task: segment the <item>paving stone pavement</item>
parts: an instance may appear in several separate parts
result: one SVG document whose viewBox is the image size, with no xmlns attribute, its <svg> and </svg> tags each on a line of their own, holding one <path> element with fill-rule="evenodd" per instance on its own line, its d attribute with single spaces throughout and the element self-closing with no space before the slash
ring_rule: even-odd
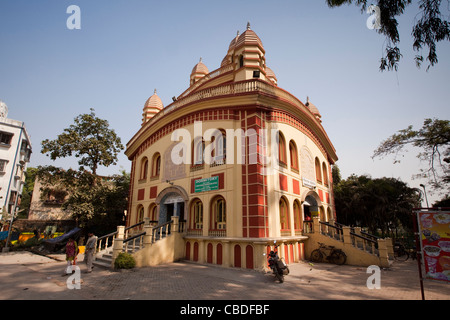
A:
<svg viewBox="0 0 450 320">
<path fill-rule="evenodd" d="M 117 271 L 95 268 L 92 273 L 86 273 L 86 266 L 83 262 L 78 264 L 81 270 L 81 280 L 80 289 L 69 289 L 66 282 L 69 276 L 62 276 L 66 264 L 62 255 L 47 257 L 25 252 L 0 253 L 0 300 L 187 300 L 191 301 L 210 300 L 272 300 L 274 291 L 278 300 L 421 300 L 417 261 L 395 262 L 390 269 L 381 269 L 380 279 L 381 289 L 367 289 L 367 280 L 370 275 L 365 267 L 349 266 L 340 266 L 328 264 L 311 264 L 306 261 L 289 265 L 290 272 L 283 283 L 276 282 L 272 274 L 249 270 L 197 264 L 189 262 L 180 262 L 152 267 L 139 268 L 123 271 Z M 450 300 L 450 284 L 436 281 L 424 281 L 425 300 Z M 84 258 L 80 255 L 79 262 Z"/>
</svg>

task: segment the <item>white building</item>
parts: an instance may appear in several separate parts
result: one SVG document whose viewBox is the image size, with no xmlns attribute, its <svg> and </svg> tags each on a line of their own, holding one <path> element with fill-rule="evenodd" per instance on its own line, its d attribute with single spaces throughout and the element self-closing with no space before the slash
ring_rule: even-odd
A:
<svg viewBox="0 0 450 320">
<path fill-rule="evenodd" d="M 23 187 L 25 180 L 25 173 L 27 164 L 30 160 L 31 152 L 31 142 L 27 131 L 24 122 L 7 118 L 8 109 L 5 103 L 0 100 L 0 205 L 0 214 L 3 220 L 9 219 L 9 213 L 19 206 Z"/>
</svg>

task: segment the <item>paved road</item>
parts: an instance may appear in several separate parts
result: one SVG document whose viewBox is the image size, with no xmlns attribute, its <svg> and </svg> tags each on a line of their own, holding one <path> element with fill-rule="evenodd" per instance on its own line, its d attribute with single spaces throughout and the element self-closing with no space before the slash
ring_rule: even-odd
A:
<svg viewBox="0 0 450 320">
<path fill-rule="evenodd" d="M 186 262 L 122 271 L 114 271 L 95 268 L 92 273 L 86 273 L 86 264 L 80 264 L 81 274 L 80 289 L 68 289 L 66 282 L 69 276 L 62 276 L 65 265 L 62 256 L 45 257 L 26 252 L 0 253 L 0 299 L 5 300 L 63 299 L 78 300 L 184 300 L 194 301 L 207 300 L 272 300 L 274 291 L 279 300 L 421 300 L 417 261 L 395 262 L 391 268 L 381 270 L 380 277 L 381 289 L 367 289 L 367 279 L 371 274 L 366 273 L 367 269 L 362 267 L 344 265 L 316 264 L 312 265 L 307 262 L 296 263 L 289 266 L 291 271 L 282 284 L 278 283 L 270 273 L 265 274 L 256 271 L 197 264 Z M 450 284 L 440 282 L 424 281 L 425 300 L 450 300 Z"/>
</svg>

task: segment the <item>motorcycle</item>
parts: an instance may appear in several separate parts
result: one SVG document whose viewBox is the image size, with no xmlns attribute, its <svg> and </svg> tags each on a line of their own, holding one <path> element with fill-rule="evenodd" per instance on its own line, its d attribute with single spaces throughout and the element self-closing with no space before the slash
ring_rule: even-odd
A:
<svg viewBox="0 0 450 320">
<path fill-rule="evenodd" d="M 275 244 L 274 248 L 274 252 L 272 249 L 268 255 L 268 264 L 269 268 L 273 271 L 273 273 L 280 283 L 284 283 L 284 276 L 289 274 L 289 269 L 285 262 L 283 258 L 280 259 L 278 255 L 278 248 L 276 244 Z"/>
</svg>

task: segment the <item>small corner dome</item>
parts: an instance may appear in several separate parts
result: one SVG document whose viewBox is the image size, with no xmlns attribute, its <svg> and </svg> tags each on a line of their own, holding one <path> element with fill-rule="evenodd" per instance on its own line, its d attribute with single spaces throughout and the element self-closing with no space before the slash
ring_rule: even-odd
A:
<svg viewBox="0 0 450 320">
<path fill-rule="evenodd" d="M 247 30 L 239 36 L 237 40 L 236 39 L 235 47 L 237 48 L 241 46 L 242 45 L 256 45 L 260 47 L 260 48 L 264 50 L 264 48 L 262 42 L 255 32 L 250 28 L 250 23 L 248 23 L 247 26 Z"/>
<path fill-rule="evenodd" d="M 273 70 L 266 66 L 266 77 L 275 84 L 277 84 L 277 79 L 275 73 L 274 74 Z"/>
<path fill-rule="evenodd" d="M 232 39 L 229 45 L 228 51 L 230 51 L 234 49 L 235 47 L 240 34 L 238 30 L 236 36 Z"/>
<path fill-rule="evenodd" d="M 209 71 L 205 64 L 202 62 L 202 58 L 200 58 L 200 61 L 196 64 L 192 70 L 190 77 L 190 85 L 192 85 L 196 82 L 198 81 L 209 73 Z"/>
<path fill-rule="evenodd" d="M 144 106 L 144 109 L 152 108 L 156 109 L 161 110 L 164 108 L 162 101 L 158 95 L 157 94 L 156 90 L 155 88 L 154 93 L 146 102 Z"/>
<path fill-rule="evenodd" d="M 319 111 L 317 107 L 309 101 L 309 97 L 307 97 L 307 101 L 305 105 L 307 107 L 308 107 L 311 112 L 315 115 L 318 120 L 320 120 L 321 116 Z"/>
<path fill-rule="evenodd" d="M 142 120 L 142 125 L 143 125 L 147 122 L 159 112 L 164 108 L 162 101 L 157 94 L 155 89 L 154 93 L 146 102 L 143 109 Z"/>
<path fill-rule="evenodd" d="M 209 71 L 205 64 L 202 62 L 202 58 L 200 58 L 200 61 L 196 64 L 192 70 L 191 75 L 192 76 L 198 74 L 203 74 L 205 75 L 209 73 Z"/>
</svg>

